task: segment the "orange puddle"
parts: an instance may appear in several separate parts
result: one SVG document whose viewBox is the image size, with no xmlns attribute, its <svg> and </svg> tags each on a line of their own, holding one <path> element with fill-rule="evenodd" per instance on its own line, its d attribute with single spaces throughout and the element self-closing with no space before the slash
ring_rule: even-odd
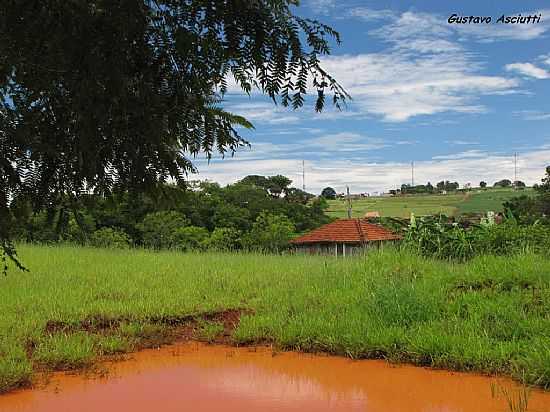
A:
<svg viewBox="0 0 550 412">
<path fill-rule="evenodd" d="M 491 385 L 496 379 L 475 375 L 431 370 L 409 366 L 392 366 L 382 361 L 354 361 L 344 358 L 291 353 L 281 353 L 274 356 L 268 348 L 238 348 L 188 343 L 165 347 L 159 350 L 147 350 L 134 354 L 130 360 L 105 364 L 109 371 L 109 377 L 90 379 L 76 375 L 55 374 L 46 388 L 24 390 L 0 396 L 0 411 L 21 412 L 91 412 L 130 411 L 134 412 L 233 411 L 305 411 L 430 412 L 505 412 L 507 408 L 505 400 L 491 398 Z M 532 391 L 529 401 L 529 411 L 550 411 L 550 392 Z M 509 380 L 499 379 L 499 383 L 508 387 L 516 387 Z"/>
</svg>

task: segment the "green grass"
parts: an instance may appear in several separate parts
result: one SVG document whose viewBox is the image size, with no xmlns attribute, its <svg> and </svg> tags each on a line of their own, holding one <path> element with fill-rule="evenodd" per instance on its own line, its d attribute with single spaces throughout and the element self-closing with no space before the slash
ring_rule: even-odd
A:
<svg viewBox="0 0 550 412">
<path fill-rule="evenodd" d="M 503 211 L 503 203 L 514 197 L 524 195 L 532 196 L 535 192 L 532 188 L 529 188 L 519 191 L 511 189 L 491 189 L 483 191 L 473 192 L 471 196 L 465 201 L 458 204 L 458 213 L 468 213 L 485 212 L 491 210 L 497 212 Z"/>
<path fill-rule="evenodd" d="M 524 378 L 530 383 L 550 388 L 550 260 L 531 255 L 477 258 L 463 265 L 431 260 L 388 248 L 364 256 L 344 259 L 318 256 L 269 256 L 249 254 L 186 254 L 137 250 L 122 251 L 66 247 L 46 247 L 21 245 L 19 250 L 22 260 L 33 272 L 23 273 L 12 270 L 0 283 L 0 392 L 29 384 L 34 371 L 44 369 L 79 369 L 92 364 L 99 355 L 133 350 L 144 341 L 161 343 L 170 337 L 170 321 L 190 315 L 230 308 L 248 308 L 233 336 L 234 343 L 271 342 L 283 349 L 322 351 L 358 358 L 383 358 L 442 368 L 499 373 Z M 221 330 L 219 324 L 203 323 L 199 338 L 209 340 Z"/>
<path fill-rule="evenodd" d="M 352 217 L 362 217 L 368 211 L 378 211 L 383 217 L 409 217 L 412 211 L 418 216 L 425 215 L 432 215 L 442 213 L 448 216 L 452 216 L 463 213 L 484 213 L 491 210 L 496 212 L 503 211 L 502 203 L 516 196 L 523 194 L 529 195 L 533 193 L 532 188 L 521 191 L 515 191 L 511 189 L 488 189 L 483 191 L 473 191 L 466 193 L 439 195 L 413 195 L 390 197 L 373 197 L 352 201 Z M 331 217 L 342 218 L 347 217 L 347 200 L 338 199 L 329 201 L 329 208 L 326 213 Z"/>
</svg>

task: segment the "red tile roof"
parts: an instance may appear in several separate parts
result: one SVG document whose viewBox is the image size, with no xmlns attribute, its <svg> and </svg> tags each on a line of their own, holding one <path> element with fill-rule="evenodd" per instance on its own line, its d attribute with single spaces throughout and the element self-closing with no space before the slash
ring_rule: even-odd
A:
<svg viewBox="0 0 550 412">
<path fill-rule="evenodd" d="M 372 241 L 393 240 L 401 239 L 401 237 L 380 225 L 369 223 L 365 220 L 361 219 L 341 219 L 325 225 L 291 241 L 292 244 L 315 243 L 320 243 L 324 242 L 333 243 L 360 243 Z"/>
</svg>

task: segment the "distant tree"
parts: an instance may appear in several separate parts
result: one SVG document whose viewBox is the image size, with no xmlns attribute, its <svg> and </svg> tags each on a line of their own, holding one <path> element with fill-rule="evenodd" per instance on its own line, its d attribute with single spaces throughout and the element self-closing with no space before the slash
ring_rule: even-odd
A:
<svg viewBox="0 0 550 412">
<path fill-rule="evenodd" d="M 487 183 L 485 181 L 481 181 L 479 184 L 480 189 L 481 188 L 485 188 L 487 187 Z"/>
<path fill-rule="evenodd" d="M 511 211 L 518 221 L 524 224 L 529 224 L 537 222 L 550 225 L 550 165 L 546 169 L 546 174 L 541 181 L 541 184 L 533 185 L 536 192 L 536 196 L 528 196 L 524 195 L 511 199 L 504 204 L 505 209 L 507 209 Z"/>
<path fill-rule="evenodd" d="M 325 197 L 321 196 L 313 200 L 310 207 L 311 207 L 312 211 L 316 214 L 323 217 L 325 216 L 323 213 L 328 207 L 329 206 L 327 201 Z"/>
<path fill-rule="evenodd" d="M 517 188 L 525 188 L 526 186 L 526 184 L 522 181 L 517 180 L 519 181 L 514 181 L 513 186 Z"/>
<path fill-rule="evenodd" d="M 127 249 L 130 247 L 131 241 L 130 237 L 123 231 L 119 229 L 105 227 L 96 231 L 91 235 L 90 240 L 90 244 L 96 247 L 110 248 L 123 249 Z"/>
<path fill-rule="evenodd" d="M 326 199 L 335 199 L 337 194 L 335 190 L 331 187 L 327 187 L 322 190 L 321 195 L 323 197 Z"/>
<path fill-rule="evenodd" d="M 550 223 L 550 166 L 547 166 L 546 170 L 546 174 L 541 181 L 542 184 L 536 185 L 536 190 L 538 194 L 538 200 L 540 205 L 541 213 Z"/>
<path fill-rule="evenodd" d="M 176 231 L 177 230 L 188 225 L 189 221 L 179 213 L 174 211 L 164 211 L 160 212 L 157 212 L 146 215 L 142 222 L 136 226 L 140 231 L 145 246 L 157 249 L 172 248 L 177 246 Z"/>
<path fill-rule="evenodd" d="M 271 196 L 278 198 L 285 194 L 288 190 L 290 185 L 293 182 L 285 176 L 279 175 L 275 176 L 271 176 L 267 178 L 267 188 Z"/>
<path fill-rule="evenodd" d="M 210 235 L 203 243 L 206 248 L 211 250 L 224 251 L 236 250 L 241 246 L 240 244 L 241 232 L 234 228 L 220 227 L 222 228 L 216 228 Z"/>
<path fill-rule="evenodd" d="M 459 187 L 459 183 L 457 182 L 451 182 L 447 180 L 443 181 L 441 181 L 437 183 L 436 187 L 438 191 L 442 192 L 443 191 L 454 191 L 458 189 Z"/>
<path fill-rule="evenodd" d="M 297 188 L 290 188 L 286 190 L 285 200 L 288 202 L 292 203 L 307 204 L 311 199 L 315 197 L 313 194 L 309 193 Z"/>
<path fill-rule="evenodd" d="M 509 210 L 518 221 L 523 224 L 532 224 L 540 218 L 542 211 L 540 201 L 534 197 L 525 195 L 521 196 L 515 197 L 503 203 L 504 210 Z"/>
<path fill-rule="evenodd" d="M 250 212 L 247 208 L 235 205 L 228 202 L 220 202 L 215 208 L 213 215 L 213 223 L 215 228 L 225 227 L 226 228 L 233 228 L 245 231 L 250 229 L 251 225 L 251 216 Z"/>
<path fill-rule="evenodd" d="M 173 242 L 172 247 L 185 251 L 198 250 L 204 249 L 206 245 L 209 236 L 209 232 L 205 228 L 201 227 L 193 226 L 186 226 L 184 227 L 180 227 L 175 229 L 173 233 Z"/>
<path fill-rule="evenodd" d="M 446 190 L 449 191 L 453 191 L 458 190 L 460 186 L 458 182 L 448 182 L 447 180 L 446 185 Z"/>
<path fill-rule="evenodd" d="M 550 194 L 550 166 L 546 166 L 546 174 L 541 180 L 541 184 L 538 184 L 534 186 L 535 189 L 538 193 L 543 194 Z"/>
<path fill-rule="evenodd" d="M 239 181 L 238 183 L 240 183 L 244 185 L 249 185 L 253 186 L 267 190 L 268 188 L 268 180 L 265 176 L 257 175 L 249 175 Z"/>
<path fill-rule="evenodd" d="M 285 215 L 274 215 L 263 211 L 258 217 L 254 223 L 251 230 L 247 235 L 245 239 L 245 245 L 249 248 L 272 252 L 277 252 L 285 249 L 288 245 L 295 230 L 293 223 Z"/>
<path fill-rule="evenodd" d="M 495 182 L 493 186 L 495 187 L 499 187 L 504 188 L 509 187 L 513 184 L 512 183 L 509 179 L 502 179 L 502 180 Z"/>
</svg>

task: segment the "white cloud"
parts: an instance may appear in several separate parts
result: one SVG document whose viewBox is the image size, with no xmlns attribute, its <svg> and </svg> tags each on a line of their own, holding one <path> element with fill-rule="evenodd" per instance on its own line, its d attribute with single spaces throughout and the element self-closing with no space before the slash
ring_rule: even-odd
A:
<svg viewBox="0 0 550 412">
<path fill-rule="evenodd" d="M 379 138 L 359 134 L 351 132 L 328 133 L 317 136 L 316 132 L 288 142 L 276 144 L 268 141 L 254 141 L 251 146 L 240 147 L 233 156 L 228 156 L 222 159 L 221 155 L 214 153 L 211 162 L 226 161 L 259 161 L 264 160 L 268 161 L 276 159 L 279 160 L 295 157 L 298 152 L 301 157 L 333 158 L 345 156 L 347 159 L 354 155 L 364 157 L 369 152 L 375 151 L 381 149 L 400 143 L 391 143 Z M 196 158 L 198 163 L 204 162 L 204 154 L 200 153 Z M 368 155 L 371 160 L 374 156 L 370 152 Z"/>
<path fill-rule="evenodd" d="M 479 158 L 487 156 L 487 153 L 484 152 L 479 150 L 467 150 L 467 151 L 445 155 L 441 155 L 432 157 L 433 160 L 443 160 L 460 159 L 475 158 Z"/>
<path fill-rule="evenodd" d="M 510 40 L 524 41 L 536 39 L 541 37 L 550 31 L 550 21 L 544 17 L 550 15 L 550 8 L 536 11 L 526 11 L 518 13 L 510 13 L 505 16 L 516 16 L 520 14 L 524 16 L 543 14 L 540 23 L 532 24 L 506 24 L 496 23 L 496 20 L 502 15 L 498 15 L 493 16 L 493 23 L 488 25 L 478 24 L 459 24 L 454 26 L 455 30 L 462 36 L 473 38 L 479 42 L 486 43 Z"/>
<path fill-rule="evenodd" d="M 322 114 L 312 114 L 309 108 L 295 112 L 265 103 L 259 106 L 247 105 L 237 105 L 231 108 L 253 121 L 273 124 L 296 123 L 301 119 L 318 120 L 352 118 L 378 117 L 387 122 L 404 122 L 416 116 L 426 116 L 441 113 L 482 113 L 488 111 L 479 99 L 486 95 L 504 95 L 530 93 L 519 88 L 521 79 L 487 74 L 479 54 L 466 49 L 467 44 L 459 39 L 465 36 L 481 40 L 482 32 L 467 30 L 448 23 L 446 16 L 408 11 L 400 14 L 386 9 L 370 9 L 362 7 L 353 9 L 347 14 L 367 20 L 387 20 L 383 26 L 368 33 L 389 44 L 388 48 L 378 53 L 351 55 L 329 56 L 322 60 L 323 67 L 337 79 L 351 95 L 353 99 L 346 110 L 339 112 L 328 107 Z M 549 28 L 545 25 L 537 32 L 512 27 L 507 28 L 494 27 L 494 33 L 483 33 L 484 39 L 528 39 L 538 37 Z M 513 63 L 505 67 L 507 71 L 538 78 L 550 78 L 550 72 L 531 63 Z M 310 1 L 312 7 L 334 5 L 333 1 Z M 310 87 L 309 91 L 313 96 L 317 91 Z"/>
<path fill-rule="evenodd" d="M 356 152 L 376 150 L 387 147 L 389 145 L 383 139 L 367 137 L 356 133 L 346 132 L 339 132 L 341 133 L 329 134 L 306 140 L 300 142 L 304 148 L 317 148 L 323 151 L 328 155 L 335 152 Z"/>
<path fill-rule="evenodd" d="M 347 16 L 350 17 L 357 17 L 362 19 L 366 21 L 383 20 L 392 19 L 395 17 L 395 13 L 393 11 L 385 9 L 372 9 L 365 7 L 357 7 L 348 11 Z"/>
<path fill-rule="evenodd" d="M 448 24 L 448 15 L 443 15 L 421 12 L 407 11 L 400 14 L 391 10 L 383 9 L 374 10 L 362 7 L 351 9 L 348 15 L 352 17 L 357 17 L 366 21 L 384 18 L 392 21 L 392 23 L 378 30 L 372 32 L 383 38 L 403 39 L 402 45 L 407 47 L 406 41 L 407 37 L 434 38 L 450 37 L 452 35 L 457 36 L 463 40 L 469 39 L 484 43 L 511 40 L 527 41 L 541 37 L 550 31 L 550 20 L 543 18 L 550 14 L 550 9 L 510 14 L 512 16 L 520 14 L 524 16 L 541 14 L 543 17 L 540 22 L 535 24 L 501 24 L 495 22 L 500 16 L 490 16 L 494 19 L 492 24 Z"/>
<path fill-rule="evenodd" d="M 412 50 L 423 53 L 432 52 L 438 53 L 442 52 L 457 51 L 462 49 L 461 45 L 448 40 L 453 33 L 452 29 L 447 25 L 441 23 L 441 18 L 433 14 L 427 13 L 412 12 L 408 11 L 394 17 L 392 22 L 369 32 L 369 33 L 386 41 L 394 43 L 396 48 L 404 50 Z"/>
<path fill-rule="evenodd" d="M 252 122 L 262 122 L 272 124 L 283 124 L 296 123 L 300 121 L 299 113 L 291 109 L 275 105 L 271 103 L 258 102 L 254 103 L 238 103 L 229 105 L 225 108 L 229 111 L 243 116 L 248 120 Z"/>
<path fill-rule="evenodd" d="M 529 77 L 532 77 L 538 79 L 546 79 L 550 78 L 550 72 L 546 70 L 536 66 L 531 63 L 514 63 L 508 64 L 504 68 L 508 71 L 514 71 Z"/>
<path fill-rule="evenodd" d="M 319 159 L 314 161 L 306 159 L 306 186 L 309 191 L 319 193 L 325 186 L 332 186 L 338 191 L 343 191 L 348 184 L 353 192 L 387 191 L 410 181 L 410 162 L 375 162 L 365 159 L 352 161 Z M 446 179 L 464 184 L 470 182 L 476 184 L 482 179 L 490 183 L 506 178 L 512 179 L 514 171 L 513 157 L 500 154 L 482 152 L 464 156 L 448 156 L 444 159 L 434 159 L 415 162 L 415 182 L 435 182 Z M 292 179 L 297 187 L 301 184 L 301 176 L 302 158 L 288 157 L 283 159 L 244 160 L 230 159 L 219 161 L 214 161 L 209 165 L 203 162 L 198 164 L 201 179 L 209 179 L 225 184 L 234 182 L 249 174 L 261 174 L 266 175 L 283 174 Z M 539 182 L 550 159 L 550 146 L 533 151 L 521 153 L 518 162 L 518 178 L 529 185 Z"/>
<path fill-rule="evenodd" d="M 455 140 L 447 140 L 446 143 L 453 145 L 478 145 L 481 143 L 476 141 L 472 141 L 466 140 L 457 139 Z"/>
<path fill-rule="evenodd" d="M 486 109 L 475 101 L 480 95 L 501 93 L 518 86 L 517 80 L 496 76 L 481 75 L 477 72 L 480 66 L 462 54 L 435 54 L 416 56 L 397 52 L 330 57 L 322 61 L 327 71 L 331 73 L 353 97 L 352 107 L 362 113 L 380 115 L 385 121 L 398 122 L 405 121 L 414 116 L 432 114 L 451 111 L 465 113 L 482 112 Z"/>
<path fill-rule="evenodd" d="M 336 6 L 336 0 L 309 0 L 308 5 L 314 13 L 322 15 L 328 15 Z"/>
<path fill-rule="evenodd" d="M 550 113 L 543 112 L 535 110 L 524 110 L 520 111 L 517 111 L 513 113 L 524 118 L 522 119 L 535 121 L 538 120 L 550 120 Z"/>
</svg>

